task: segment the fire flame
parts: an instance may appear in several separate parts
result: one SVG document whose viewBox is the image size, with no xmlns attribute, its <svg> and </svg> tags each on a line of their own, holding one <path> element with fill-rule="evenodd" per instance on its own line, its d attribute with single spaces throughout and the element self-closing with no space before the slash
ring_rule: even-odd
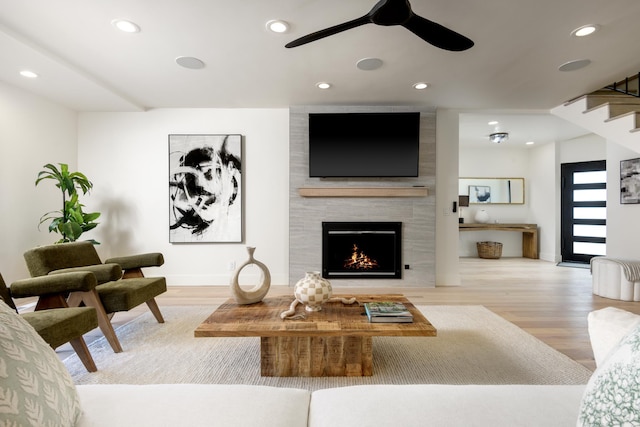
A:
<svg viewBox="0 0 640 427">
<path fill-rule="evenodd" d="M 347 269 L 363 270 L 367 270 L 372 269 L 378 267 L 378 262 L 368 256 L 363 252 L 361 252 L 356 244 L 353 244 L 351 257 L 345 260 L 343 267 Z"/>
</svg>

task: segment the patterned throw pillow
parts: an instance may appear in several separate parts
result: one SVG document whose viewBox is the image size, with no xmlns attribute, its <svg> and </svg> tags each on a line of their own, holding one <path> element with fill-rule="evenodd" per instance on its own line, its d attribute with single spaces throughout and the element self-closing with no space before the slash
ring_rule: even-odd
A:
<svg viewBox="0 0 640 427">
<path fill-rule="evenodd" d="M 65 367 L 51 348 L 28 323 L 2 302 L 0 302 L 0 426 L 31 427 L 35 426 L 50 427 L 58 426 L 67 427 L 75 425 L 81 413 L 79 398 L 71 377 Z"/>
<path fill-rule="evenodd" d="M 577 426 L 640 426 L 640 326 L 636 326 L 621 341 L 618 347 L 594 373 L 588 383 L 582 399 Z"/>
</svg>

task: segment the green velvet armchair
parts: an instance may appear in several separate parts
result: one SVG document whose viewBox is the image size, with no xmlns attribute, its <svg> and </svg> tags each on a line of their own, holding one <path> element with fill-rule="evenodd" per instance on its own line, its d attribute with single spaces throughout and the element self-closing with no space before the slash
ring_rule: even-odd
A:
<svg viewBox="0 0 640 427">
<path fill-rule="evenodd" d="M 85 292 L 72 292 L 67 295 L 59 293 L 39 298 L 36 310 L 62 305 L 61 297 L 70 307 L 85 305 L 93 307 L 97 310 L 99 326 L 115 352 L 121 352 L 122 348 L 110 321 L 114 313 L 129 310 L 143 303 L 147 305 L 159 323 L 164 323 L 163 317 L 154 298 L 167 290 L 165 277 L 143 277 L 142 268 L 160 266 L 165 262 L 161 253 L 149 253 L 109 259 L 103 264 L 92 242 L 73 242 L 67 243 L 41 246 L 27 251 L 24 256 L 29 271 L 32 277 L 47 276 L 79 271 L 90 271 L 95 275 L 98 285 L 92 290 Z"/>
<path fill-rule="evenodd" d="M 53 349 L 69 342 L 88 371 L 94 373 L 97 369 L 95 363 L 83 338 L 84 334 L 92 330 L 98 326 L 98 322 L 96 310 L 90 307 L 72 307 L 51 309 L 22 313 L 21 315 Z M 0 299 L 12 308 L 17 311 L 13 298 L 37 297 L 48 294 L 53 291 L 73 292 L 78 291 L 83 292 L 94 288 L 97 284 L 95 276 L 89 272 L 76 272 L 50 276 L 19 280 L 15 282 L 8 288 L 0 274 Z"/>
</svg>

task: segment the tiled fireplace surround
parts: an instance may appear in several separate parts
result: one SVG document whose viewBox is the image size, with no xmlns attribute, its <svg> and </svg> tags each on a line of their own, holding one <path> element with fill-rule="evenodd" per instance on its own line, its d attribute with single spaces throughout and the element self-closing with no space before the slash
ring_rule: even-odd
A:
<svg viewBox="0 0 640 427">
<path fill-rule="evenodd" d="M 290 230 L 289 269 L 290 285 L 294 285 L 308 271 L 320 271 L 322 266 L 322 221 L 346 222 L 365 221 L 402 221 L 402 264 L 411 266 L 409 270 L 403 270 L 401 279 L 331 279 L 333 286 L 379 286 L 392 287 L 412 286 L 435 287 L 435 224 L 436 218 L 435 201 L 436 153 L 435 129 L 436 117 L 435 108 L 364 106 L 303 106 L 290 108 L 290 195 L 289 216 Z M 357 179 L 353 178 L 333 179 L 310 178 L 308 171 L 308 113 L 348 112 L 403 112 L 416 111 L 421 112 L 420 125 L 420 149 L 419 178 L 377 178 Z M 424 186 L 428 188 L 428 197 L 368 197 L 360 198 L 338 197 L 301 197 L 298 190 L 302 187 L 395 187 Z"/>
</svg>

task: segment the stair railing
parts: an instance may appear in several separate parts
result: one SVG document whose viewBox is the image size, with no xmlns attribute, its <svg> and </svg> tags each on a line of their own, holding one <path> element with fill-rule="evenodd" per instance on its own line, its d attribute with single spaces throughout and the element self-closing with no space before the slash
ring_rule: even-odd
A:
<svg viewBox="0 0 640 427">
<path fill-rule="evenodd" d="M 640 79 L 640 71 L 638 74 L 630 77 L 626 77 L 623 81 L 619 82 L 615 82 L 611 85 L 607 86 L 605 88 L 629 95 L 637 97 L 640 97 L 640 89 L 639 85 Z M 631 84 L 635 82 L 635 89 L 631 87 Z"/>
</svg>

